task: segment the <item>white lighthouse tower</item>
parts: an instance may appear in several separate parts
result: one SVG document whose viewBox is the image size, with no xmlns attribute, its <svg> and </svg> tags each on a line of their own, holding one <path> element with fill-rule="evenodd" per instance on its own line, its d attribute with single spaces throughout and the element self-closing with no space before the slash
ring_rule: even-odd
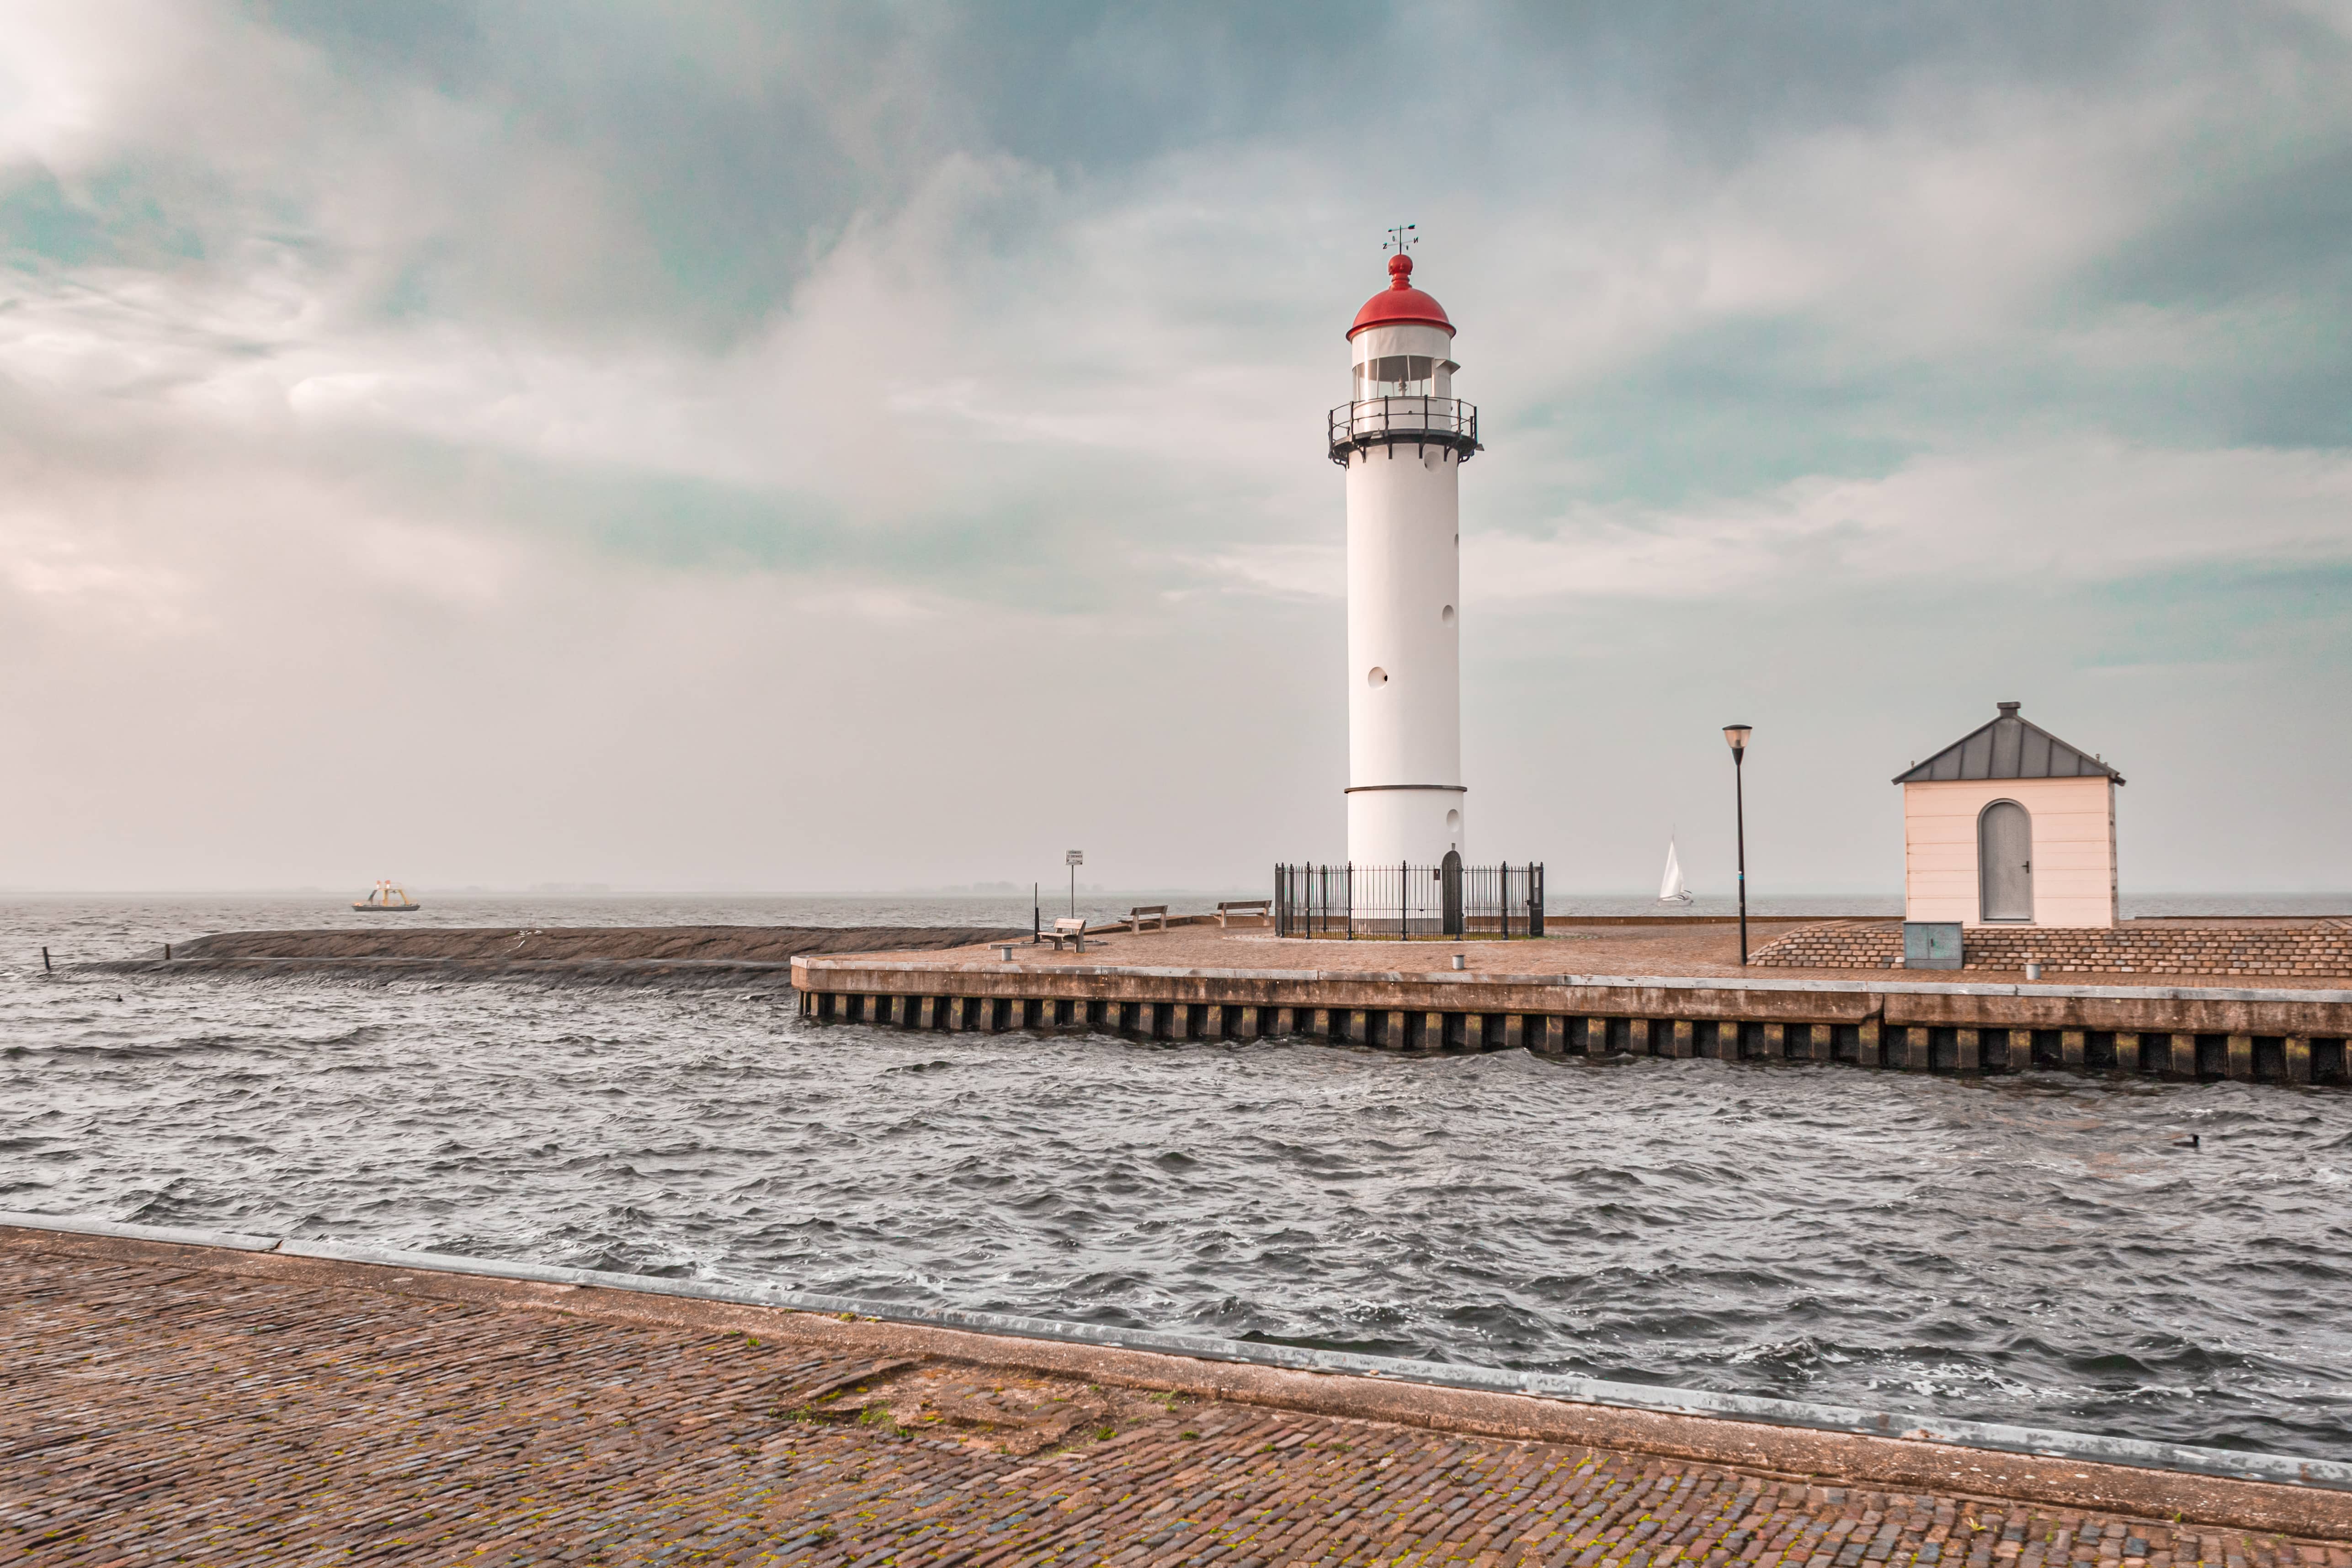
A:
<svg viewBox="0 0 2352 1568">
<path fill-rule="evenodd" d="M 1352 387 L 1349 401 L 1330 413 L 1329 455 L 1346 472 L 1349 732 L 1349 861 L 1357 866 L 1458 866 L 1465 851 L 1465 789 L 1461 778 L 1459 655 L 1459 476 L 1461 465 L 1479 449 L 1475 408 L 1452 395 L 1454 327 L 1437 300 L 1412 285 L 1407 230 L 1389 262 L 1390 286 L 1363 305 L 1349 329 Z"/>
</svg>

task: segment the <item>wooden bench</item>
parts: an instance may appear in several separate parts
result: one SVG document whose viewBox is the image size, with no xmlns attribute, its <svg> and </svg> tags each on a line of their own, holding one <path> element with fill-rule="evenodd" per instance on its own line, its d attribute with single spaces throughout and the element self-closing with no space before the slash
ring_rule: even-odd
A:
<svg viewBox="0 0 2352 1568">
<path fill-rule="evenodd" d="M 1257 899 L 1238 901 L 1221 901 L 1217 907 L 1217 918 L 1221 928 L 1228 927 L 1230 917 L 1238 915 L 1254 916 L 1262 921 L 1271 919 L 1271 899 Z"/>
<path fill-rule="evenodd" d="M 1131 932 L 1139 933 L 1146 920 L 1157 920 L 1159 929 L 1164 931 L 1168 929 L 1168 906 L 1163 904 L 1155 906 L 1138 906 L 1131 908 L 1126 919 L 1126 923 Z"/>
<path fill-rule="evenodd" d="M 1084 953 L 1087 922 L 1083 918 L 1058 917 L 1054 921 L 1052 928 L 1039 933 L 1040 938 L 1051 941 L 1056 952 L 1061 951 L 1066 941 L 1073 944 L 1076 952 Z"/>
</svg>

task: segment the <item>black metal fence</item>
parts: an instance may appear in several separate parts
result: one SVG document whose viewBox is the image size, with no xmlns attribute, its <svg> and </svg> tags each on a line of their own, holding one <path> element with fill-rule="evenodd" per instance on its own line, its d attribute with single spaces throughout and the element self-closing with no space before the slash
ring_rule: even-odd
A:
<svg viewBox="0 0 2352 1568">
<path fill-rule="evenodd" d="M 1544 933 L 1544 866 L 1539 862 L 1467 867 L 1457 862 L 1442 866 L 1277 864 L 1275 869 L 1275 913 L 1277 936 L 1307 937 L 1441 939 L 1473 935 L 1508 937 L 1541 936 Z"/>
</svg>

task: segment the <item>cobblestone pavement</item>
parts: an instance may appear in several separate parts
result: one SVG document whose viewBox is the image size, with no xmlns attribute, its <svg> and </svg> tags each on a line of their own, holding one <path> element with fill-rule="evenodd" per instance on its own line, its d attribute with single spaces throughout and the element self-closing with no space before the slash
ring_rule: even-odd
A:
<svg viewBox="0 0 2352 1568">
<path fill-rule="evenodd" d="M 1085 954 L 1018 944 L 1015 959 L 1025 969 L 1090 966 L 1421 973 L 1445 970 L 1459 950 L 1470 973 L 1520 975 L 1565 974 L 1734 978 L 1757 977 L 1739 963 L 1737 925 L 1664 924 L 1576 925 L 1555 920 L 1541 939 L 1402 942 L 1285 939 L 1262 927 L 1221 928 L 1205 925 L 1088 936 Z M 2021 969 L 1972 962 L 1967 974 L 1923 972 L 1908 977 L 1932 983 L 1990 982 L 2064 988 L 2092 984 L 2332 989 L 2352 977 L 2322 962 L 2308 974 L 2266 977 L 2217 963 L 2202 972 L 2185 963 L 2160 974 L 2046 965 L 2040 981 L 2028 982 Z M 1778 967 L 1762 977 L 1784 982 L 1811 979 L 1902 980 L 1906 974 L 1886 969 L 1882 939 L 1889 923 L 1874 920 L 1853 926 L 1866 935 L 1867 959 L 1840 968 L 1825 948 L 1801 967 Z M 998 948 L 982 945 L 948 949 L 821 955 L 825 960 L 871 956 L 887 962 L 943 967 L 995 963 Z M 1752 922 L 1751 946 L 1759 949 L 1803 932 L 1816 944 L 1828 940 L 1834 920 Z M 2137 940 L 2188 945 L 2183 926 L 2153 927 Z M 1892 950 L 1900 953 L 1899 920 Z"/>
<path fill-rule="evenodd" d="M 1340 1563 L 1831 1568 L 2352 1568 L 2342 1546 L 1969 1498 L 1877 1492 L 1604 1451 L 1307 1415 L 919 1357 L 883 1360 L 816 1339 L 586 1316 L 403 1274 L 377 1290 L 0 1239 L 0 1563 L 1207 1563 L 1241 1567 Z"/>
</svg>

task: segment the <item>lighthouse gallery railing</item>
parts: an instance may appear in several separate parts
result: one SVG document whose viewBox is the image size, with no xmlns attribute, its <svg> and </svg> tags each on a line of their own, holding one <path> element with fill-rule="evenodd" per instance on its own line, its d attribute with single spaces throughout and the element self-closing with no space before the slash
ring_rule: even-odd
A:
<svg viewBox="0 0 2352 1568">
<path fill-rule="evenodd" d="M 1275 913 L 1277 936 L 1303 937 L 1439 939 L 1471 935 L 1517 937 L 1544 936 L 1544 867 L 1539 862 L 1517 865 L 1432 867 L 1405 864 L 1277 864 L 1275 868 Z"/>
<path fill-rule="evenodd" d="M 1379 445 L 1442 446 L 1454 450 L 1464 461 L 1479 449 L 1477 407 L 1461 400 L 1432 396 L 1390 396 L 1352 402 L 1329 411 L 1329 454 L 1333 463 L 1345 466 L 1354 453 Z"/>
</svg>

